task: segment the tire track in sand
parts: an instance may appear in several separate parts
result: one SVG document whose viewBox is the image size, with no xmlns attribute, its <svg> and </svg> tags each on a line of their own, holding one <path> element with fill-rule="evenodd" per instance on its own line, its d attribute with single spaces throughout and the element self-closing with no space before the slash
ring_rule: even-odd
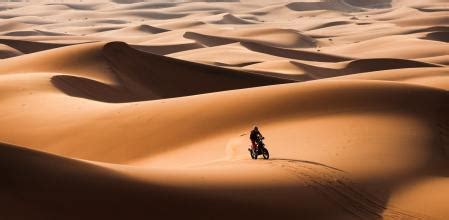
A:
<svg viewBox="0 0 449 220">
<path fill-rule="evenodd" d="M 385 205 L 385 202 L 383 202 L 367 192 L 360 189 L 356 185 L 343 171 L 326 165 L 313 162 L 287 159 L 274 159 L 266 162 L 272 165 L 279 166 L 295 175 L 295 176 L 303 181 L 310 187 L 326 198 L 351 214 L 355 217 L 361 219 L 410 219 L 414 220 L 423 219 L 432 219 L 431 217 L 420 214 L 402 210 L 395 207 Z"/>
</svg>

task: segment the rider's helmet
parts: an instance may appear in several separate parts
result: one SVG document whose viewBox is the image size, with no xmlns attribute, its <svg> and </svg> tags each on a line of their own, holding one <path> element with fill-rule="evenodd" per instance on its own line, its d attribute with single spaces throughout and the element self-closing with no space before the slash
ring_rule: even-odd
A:
<svg viewBox="0 0 449 220">
<path fill-rule="evenodd" d="M 258 127 L 256 126 L 255 125 L 253 129 L 257 131 L 258 131 Z"/>
</svg>

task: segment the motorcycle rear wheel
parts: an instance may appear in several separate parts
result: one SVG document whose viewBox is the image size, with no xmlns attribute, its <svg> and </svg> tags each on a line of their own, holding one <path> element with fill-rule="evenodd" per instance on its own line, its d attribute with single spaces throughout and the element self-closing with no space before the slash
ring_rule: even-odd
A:
<svg viewBox="0 0 449 220">
<path fill-rule="evenodd" d="M 257 160 L 258 156 L 258 155 L 257 151 L 253 150 L 252 153 L 253 159 Z"/>
<path fill-rule="evenodd" d="M 256 154 L 254 150 L 250 149 L 248 149 L 251 157 L 253 159 L 257 159 L 257 156 L 255 156 Z"/>
</svg>

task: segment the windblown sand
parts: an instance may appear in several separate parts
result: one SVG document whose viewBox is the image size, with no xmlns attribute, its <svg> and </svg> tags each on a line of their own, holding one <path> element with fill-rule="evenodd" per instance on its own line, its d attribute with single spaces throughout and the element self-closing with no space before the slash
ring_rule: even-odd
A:
<svg viewBox="0 0 449 220">
<path fill-rule="evenodd" d="M 0 219 L 339 219 L 449 219 L 449 3 L 445 0 L 335 0 L 293 1 L 270 0 L 212 1 L 138 1 L 134 0 L 90 1 L 0 1 L 0 149 Z M 269 160 L 251 160 L 247 149 L 249 145 L 248 133 L 254 124 L 259 126 L 271 155 Z"/>
</svg>

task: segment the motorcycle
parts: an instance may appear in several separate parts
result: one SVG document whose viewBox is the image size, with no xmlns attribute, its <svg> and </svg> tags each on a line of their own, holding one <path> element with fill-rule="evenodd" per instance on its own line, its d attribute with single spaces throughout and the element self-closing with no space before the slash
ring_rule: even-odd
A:
<svg viewBox="0 0 449 220">
<path fill-rule="evenodd" d="M 252 159 L 257 159 L 258 157 L 258 155 L 263 155 L 264 160 L 265 159 L 269 159 L 269 152 L 264 143 L 263 142 L 264 137 L 259 137 L 257 141 L 256 142 L 257 146 L 254 150 L 250 145 L 250 148 L 248 150 Z"/>
</svg>

